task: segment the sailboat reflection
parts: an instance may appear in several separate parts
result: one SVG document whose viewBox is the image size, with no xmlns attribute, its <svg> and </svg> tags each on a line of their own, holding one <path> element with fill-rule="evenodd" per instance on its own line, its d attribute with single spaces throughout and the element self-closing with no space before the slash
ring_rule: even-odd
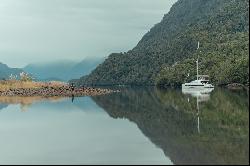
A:
<svg viewBox="0 0 250 166">
<path fill-rule="evenodd" d="M 182 89 L 182 93 L 185 94 L 193 96 L 191 97 L 196 97 L 196 101 L 197 105 L 196 104 L 197 110 L 197 115 L 196 113 L 197 119 L 197 129 L 199 134 L 200 132 L 200 112 L 199 103 L 201 102 L 205 102 L 209 100 L 210 98 L 210 93 L 215 89 L 213 88 L 209 89 Z M 188 97 L 188 102 L 190 101 Z"/>
</svg>

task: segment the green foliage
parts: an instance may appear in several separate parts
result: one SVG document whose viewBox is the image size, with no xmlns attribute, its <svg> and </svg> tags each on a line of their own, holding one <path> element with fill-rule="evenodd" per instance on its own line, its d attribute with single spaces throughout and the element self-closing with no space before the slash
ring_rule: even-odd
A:
<svg viewBox="0 0 250 166">
<path fill-rule="evenodd" d="M 217 84 L 222 85 L 228 84 L 234 82 L 232 83 L 237 83 L 248 84 L 249 82 L 249 57 L 236 57 L 238 58 L 233 57 L 221 62 L 219 67 L 213 70 L 217 70 L 213 73 L 215 73 L 214 78 L 214 80 Z"/>
<path fill-rule="evenodd" d="M 193 74 L 192 63 L 195 63 L 195 58 L 197 55 L 197 41 L 201 41 L 201 51 L 200 56 L 204 58 L 202 61 L 208 65 L 203 65 L 203 72 L 209 72 L 217 83 L 229 82 L 232 80 L 225 80 L 222 78 L 227 78 L 228 74 L 234 72 L 238 69 L 242 72 L 239 76 L 235 76 L 232 81 L 236 80 L 241 82 L 245 82 L 244 70 L 239 67 L 244 65 L 248 57 L 249 31 L 249 13 L 248 9 L 249 3 L 247 0 L 211 0 L 207 1 L 203 0 L 179 0 L 171 9 L 169 13 L 165 15 L 162 21 L 154 26 L 141 40 L 135 48 L 125 53 L 118 53 L 112 54 L 88 76 L 80 79 L 77 84 L 111 85 L 115 84 L 150 85 L 160 84 L 169 85 L 178 85 L 184 81 L 186 75 L 185 71 L 186 67 L 190 67 L 190 75 Z M 237 69 L 232 69 L 229 71 L 224 71 L 227 75 L 217 76 L 213 73 L 207 70 L 208 68 L 215 72 L 224 63 L 225 67 L 229 61 L 235 57 Z M 180 65 L 186 61 L 190 64 Z M 241 65 L 239 61 L 243 60 Z"/>
<path fill-rule="evenodd" d="M 181 61 L 176 65 L 165 64 L 162 68 L 161 72 L 158 75 L 156 81 L 157 85 L 162 86 L 178 86 L 185 82 L 190 81 L 195 78 L 196 72 L 196 60 L 199 55 L 200 59 L 200 73 L 210 75 L 212 83 L 219 85 L 224 85 L 234 83 L 249 84 L 249 19 L 248 2 L 244 0 L 240 0 L 236 1 L 229 1 L 225 2 L 224 7 L 219 10 L 219 12 L 209 17 L 206 21 L 199 24 L 195 24 L 187 29 L 185 33 L 195 37 L 195 38 L 201 42 L 201 48 L 190 57 Z"/>
<path fill-rule="evenodd" d="M 232 83 L 240 83 L 245 85 L 249 83 L 249 45 L 248 47 L 249 41 L 248 33 L 237 33 L 228 40 L 223 42 L 225 43 L 219 44 L 219 49 L 211 49 L 207 46 L 203 46 L 200 50 L 207 50 L 207 52 L 196 53 L 193 57 L 184 60 L 172 66 L 168 65 L 164 66 L 156 79 L 157 85 L 162 86 L 180 86 L 184 82 L 188 82 L 195 79 L 196 75 L 196 61 L 199 53 L 199 72 L 210 76 L 213 83 L 217 85 L 226 85 Z M 217 42 L 215 37 L 212 41 Z M 231 40 L 234 38 L 236 40 Z"/>
</svg>

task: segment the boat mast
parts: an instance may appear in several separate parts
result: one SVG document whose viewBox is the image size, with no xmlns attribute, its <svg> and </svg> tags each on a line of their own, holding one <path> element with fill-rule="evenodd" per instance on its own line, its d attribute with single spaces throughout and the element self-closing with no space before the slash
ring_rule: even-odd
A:
<svg viewBox="0 0 250 166">
<path fill-rule="evenodd" d="M 197 96 L 196 100 L 197 98 L 197 125 L 198 133 L 200 133 L 200 121 L 199 112 L 200 114 L 199 105 L 199 100 L 198 102 L 199 98 L 198 100 L 199 96 Z"/>
<path fill-rule="evenodd" d="M 198 71 L 199 59 L 199 54 L 198 52 L 198 57 L 196 63 L 197 61 L 197 79 L 198 81 L 198 76 L 199 72 Z M 197 51 L 199 48 L 199 42 L 198 40 L 198 44 Z"/>
</svg>

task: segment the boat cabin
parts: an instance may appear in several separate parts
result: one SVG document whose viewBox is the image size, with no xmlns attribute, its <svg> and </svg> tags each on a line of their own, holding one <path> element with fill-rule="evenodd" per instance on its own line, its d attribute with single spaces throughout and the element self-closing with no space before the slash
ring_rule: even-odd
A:
<svg viewBox="0 0 250 166">
<path fill-rule="evenodd" d="M 198 80 L 202 81 L 201 82 L 201 83 L 206 84 L 210 83 L 209 82 L 209 76 L 207 75 L 198 75 Z"/>
<path fill-rule="evenodd" d="M 207 75 L 198 75 L 198 79 L 201 80 L 205 80 L 209 81 L 209 76 Z"/>
</svg>

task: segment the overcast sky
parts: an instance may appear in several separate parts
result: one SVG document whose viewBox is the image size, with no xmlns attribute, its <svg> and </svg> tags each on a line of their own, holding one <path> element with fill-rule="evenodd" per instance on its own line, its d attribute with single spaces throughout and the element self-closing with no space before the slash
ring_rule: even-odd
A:
<svg viewBox="0 0 250 166">
<path fill-rule="evenodd" d="M 30 63 L 40 62 L 44 62 L 69 59 L 68 60 L 80 61 L 87 57 L 105 57 L 114 52 L 125 52 L 133 48 L 145 33 L 149 31 L 152 26 L 160 21 L 176 0 L 0 0 L 0 61 L 7 64 L 12 67 L 22 67 Z"/>
</svg>

